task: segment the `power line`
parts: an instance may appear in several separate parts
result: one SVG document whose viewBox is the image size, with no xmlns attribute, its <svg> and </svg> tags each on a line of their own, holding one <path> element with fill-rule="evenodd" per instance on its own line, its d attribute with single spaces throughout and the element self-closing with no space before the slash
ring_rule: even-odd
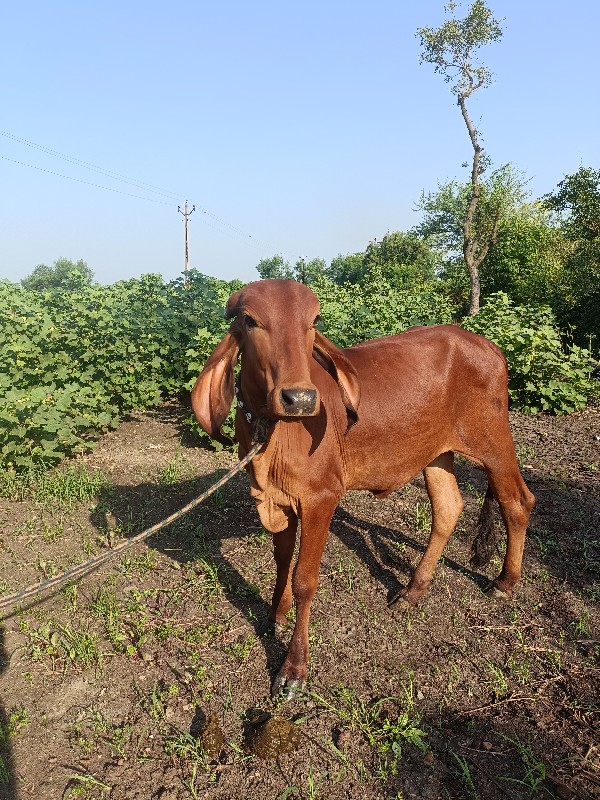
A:
<svg viewBox="0 0 600 800">
<path fill-rule="evenodd" d="M 93 187 L 102 189 L 138 199 L 141 199 L 156 203 L 173 207 L 174 203 L 170 203 L 152 198 L 136 195 L 111 187 L 101 185 L 55 172 L 38 166 L 19 161 L 0 155 L 1 158 L 12 163 L 27 167 L 56 176 L 88 185 Z"/>
<path fill-rule="evenodd" d="M 17 142 L 45 153 L 90 170 L 95 171 L 112 178 L 151 192 L 179 198 L 182 194 L 172 192 L 165 189 L 161 188 L 104 168 L 82 160 L 59 152 L 38 144 L 32 142 L 4 131 L 0 131 L 0 135 Z"/>
<path fill-rule="evenodd" d="M 162 188 L 96 165 L 33 142 L 5 131 L 0 131 L 0 135 L 8 139 L 35 149 L 52 156 L 103 175 L 128 184 L 143 191 L 160 194 L 166 197 L 179 198 L 181 195 Z M 138 195 L 111 187 L 95 183 L 63 174 L 58 172 L 0 155 L 4 160 L 62 178 L 126 196 L 172 207 L 174 203 Z M 205 208 L 198 208 L 202 213 L 238 236 L 248 245 L 263 249 L 274 249 L 251 234 L 245 233 L 236 226 L 223 219 Z M 226 235 L 227 231 L 223 230 L 203 219 L 202 223 Z M 276 248 L 284 255 L 292 259 L 298 258 Z"/>
</svg>

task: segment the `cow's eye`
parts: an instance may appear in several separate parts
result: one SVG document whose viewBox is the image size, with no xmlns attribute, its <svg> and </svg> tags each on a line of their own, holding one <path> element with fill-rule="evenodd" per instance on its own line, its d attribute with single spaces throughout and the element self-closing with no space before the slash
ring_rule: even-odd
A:
<svg viewBox="0 0 600 800">
<path fill-rule="evenodd" d="M 316 326 L 320 321 L 321 323 L 321 316 L 320 314 L 316 316 L 313 323 L 313 326 Z"/>
<path fill-rule="evenodd" d="M 244 316 L 244 321 L 246 325 L 248 328 L 252 328 L 257 327 L 257 323 L 255 319 L 254 319 L 250 316 L 246 314 Z"/>
</svg>

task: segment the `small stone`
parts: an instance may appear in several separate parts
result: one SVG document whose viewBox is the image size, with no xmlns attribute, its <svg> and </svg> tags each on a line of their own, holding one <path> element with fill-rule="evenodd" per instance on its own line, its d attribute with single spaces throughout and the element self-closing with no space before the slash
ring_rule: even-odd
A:
<svg viewBox="0 0 600 800">
<path fill-rule="evenodd" d="M 430 751 L 423 756 L 423 762 L 428 765 L 432 765 L 434 761 L 433 753 Z"/>
</svg>

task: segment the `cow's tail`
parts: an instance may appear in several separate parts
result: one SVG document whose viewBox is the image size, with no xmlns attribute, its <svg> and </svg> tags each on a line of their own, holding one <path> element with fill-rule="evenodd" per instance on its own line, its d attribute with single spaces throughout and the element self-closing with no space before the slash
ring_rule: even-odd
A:
<svg viewBox="0 0 600 800">
<path fill-rule="evenodd" d="M 490 561 L 494 553 L 498 539 L 494 524 L 494 496 L 488 481 L 488 485 L 476 527 L 476 535 L 472 543 L 470 563 L 474 569 L 480 569 L 486 566 Z"/>
</svg>

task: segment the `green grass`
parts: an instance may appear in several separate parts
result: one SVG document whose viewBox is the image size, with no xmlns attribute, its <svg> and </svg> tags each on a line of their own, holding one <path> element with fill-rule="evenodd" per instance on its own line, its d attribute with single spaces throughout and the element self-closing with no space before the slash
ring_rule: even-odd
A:
<svg viewBox="0 0 600 800">
<path fill-rule="evenodd" d="M 546 766 L 544 762 L 534 754 L 531 744 L 525 745 L 517 738 L 513 739 L 503 735 L 501 735 L 504 740 L 514 746 L 521 760 L 522 764 L 525 768 L 525 775 L 521 778 L 516 778 L 499 776 L 499 780 L 513 784 L 517 784 L 521 789 L 523 797 L 532 798 L 542 797 L 551 798 L 554 796 L 544 785 L 548 775 Z"/>
<path fill-rule="evenodd" d="M 403 686 L 403 696 L 388 696 L 367 701 L 361 698 L 351 689 L 343 685 L 329 692 L 327 697 L 310 691 L 307 695 L 322 708 L 334 713 L 341 721 L 353 729 L 358 729 L 377 754 L 377 776 L 384 782 L 397 773 L 398 765 L 406 746 L 413 746 L 422 752 L 428 751 L 427 733 L 420 728 L 421 716 L 414 708 L 412 676 L 408 674 L 408 683 Z"/>
<path fill-rule="evenodd" d="M 164 743 L 164 750 L 167 755 L 174 755 L 183 760 L 189 761 L 204 766 L 206 763 L 206 756 L 199 738 L 185 731 L 181 731 L 177 733 L 166 737 Z"/>
<path fill-rule="evenodd" d="M 11 470 L 0 470 L 0 495 L 14 501 L 33 499 L 45 506 L 54 505 L 71 510 L 76 503 L 88 502 L 98 496 L 108 486 L 108 480 L 100 470 L 90 471 L 82 465 L 75 464 L 50 470 L 40 466 L 31 468 L 22 474 Z"/>
<path fill-rule="evenodd" d="M 450 753 L 456 762 L 459 778 L 467 793 L 471 800 L 478 800 L 479 796 L 478 792 L 476 790 L 472 776 L 466 759 L 450 749 Z"/>
<path fill-rule="evenodd" d="M 27 637 L 30 656 L 34 661 L 49 661 L 53 670 L 60 664 L 64 668 L 70 665 L 76 668 L 95 667 L 101 669 L 103 662 L 103 654 L 99 646 L 99 635 L 86 629 L 83 625 L 77 628 L 69 624 L 61 625 L 52 620 L 43 621 L 36 627 L 32 626 L 27 620 L 22 619 L 19 624 L 19 630 Z"/>
<path fill-rule="evenodd" d="M 179 484 L 183 478 L 190 478 L 195 474 L 192 466 L 188 459 L 183 456 L 181 450 L 181 445 L 179 445 L 173 457 L 159 470 L 157 478 L 158 483 L 163 486 L 173 486 Z"/>
<path fill-rule="evenodd" d="M 7 786 L 10 782 L 10 775 L 9 770 L 4 759 L 0 753 L 0 786 Z"/>
<path fill-rule="evenodd" d="M 0 746 L 6 746 L 10 738 L 18 733 L 30 723 L 29 718 L 24 706 L 22 704 L 11 711 L 6 722 L 0 726 Z"/>
<path fill-rule="evenodd" d="M 62 796 L 63 800 L 100 800 L 104 800 L 109 797 L 112 787 L 99 781 L 91 775 L 74 775 L 70 776 L 66 789 Z"/>
</svg>

